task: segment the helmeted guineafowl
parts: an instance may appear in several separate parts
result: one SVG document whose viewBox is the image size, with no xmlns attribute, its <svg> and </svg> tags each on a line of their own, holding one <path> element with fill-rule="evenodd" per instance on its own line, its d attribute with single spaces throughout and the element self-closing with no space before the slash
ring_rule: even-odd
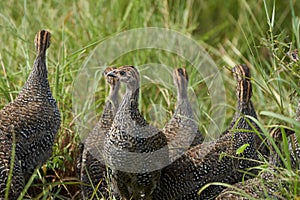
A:
<svg viewBox="0 0 300 200">
<path fill-rule="evenodd" d="M 218 196 L 215 200 L 246 200 L 254 198 L 259 199 L 285 199 L 281 194 L 281 192 L 284 188 L 285 182 L 281 181 L 276 178 L 275 174 L 279 174 L 276 168 L 282 164 L 280 157 L 276 152 L 273 145 L 269 140 L 268 144 L 270 148 L 269 164 L 267 169 L 263 170 L 257 177 L 241 182 L 235 184 L 231 187 L 223 190 Z M 283 128 L 277 127 L 271 129 L 270 134 L 271 137 L 274 141 L 276 146 L 279 147 L 282 140 Z M 288 129 L 284 129 L 287 138 L 295 133 Z"/>
<path fill-rule="evenodd" d="M 196 122 L 191 105 L 189 101 L 187 88 L 188 86 L 188 74 L 184 68 L 179 68 L 174 70 L 173 75 L 173 80 L 177 90 L 177 98 L 176 107 L 174 113 L 172 117 L 164 127 L 163 131 L 167 138 L 169 146 L 170 156 L 171 161 L 173 161 L 185 152 L 189 148 L 197 145 L 203 142 L 204 138 L 201 132 L 199 131 L 197 122 Z"/>
<path fill-rule="evenodd" d="M 236 124 L 240 118 L 246 115 L 252 116 L 253 118 L 257 118 L 256 112 L 250 99 L 252 95 L 252 88 L 243 90 L 244 87 L 252 87 L 252 85 L 248 83 L 251 80 L 242 82 L 241 80 L 244 78 L 246 79 L 250 79 L 251 75 L 250 70 L 247 65 L 243 64 L 234 67 L 232 70 L 233 75 L 239 86 L 236 88 L 237 102 L 236 110 L 229 126 L 226 131 L 223 132 L 221 136 L 228 133 Z M 256 129 L 257 128 L 258 128 L 256 124 L 254 124 Z M 249 94 L 245 94 L 244 92 L 249 92 Z"/>
<path fill-rule="evenodd" d="M 81 182 L 83 183 L 82 188 L 82 193 L 83 199 L 90 199 L 97 187 L 97 191 L 94 195 L 95 200 L 97 195 L 99 198 L 104 197 L 106 200 L 110 194 L 107 181 L 110 178 L 106 175 L 108 174 L 107 169 L 103 160 L 100 156 L 103 152 L 104 139 L 111 126 L 119 105 L 118 98 L 118 92 L 120 87 L 120 83 L 118 79 L 110 76 L 105 75 L 116 68 L 114 67 L 109 67 L 104 70 L 104 74 L 106 81 L 109 85 L 110 91 L 106 101 L 104 107 L 102 114 L 98 122 L 92 131 L 88 136 L 84 144 L 84 148 L 82 156 L 80 176 Z"/>
<path fill-rule="evenodd" d="M 222 182 L 232 184 L 241 181 L 243 177 L 243 170 L 259 164 L 251 159 L 258 159 L 258 150 L 261 143 L 257 134 L 252 128 L 254 122 L 241 115 L 232 128 L 224 135 L 215 141 L 207 143 L 203 143 L 192 148 L 171 164 L 162 170 L 161 181 L 160 187 L 153 193 L 154 199 L 209 199 L 214 197 L 220 193 L 224 187 L 217 185 L 210 186 L 198 194 L 199 190 L 208 183 L 215 182 Z M 250 69 L 245 65 L 237 65 L 233 70 L 237 83 L 237 93 L 238 103 L 242 110 L 248 110 L 249 114 L 255 112 L 252 104 L 250 100 L 252 92 L 251 82 L 245 71 Z M 247 145 L 242 153 L 237 156 L 237 150 L 244 145 Z"/>
<path fill-rule="evenodd" d="M 228 188 L 222 191 L 222 193 L 216 198 L 219 200 L 224 199 L 228 199 L 245 200 L 251 198 L 255 198 L 264 199 L 268 198 L 277 199 L 283 199 L 287 198 L 282 196 L 281 191 L 284 190 L 286 183 L 283 181 L 278 179 L 274 174 L 278 174 L 276 167 L 285 167 L 280 157 L 274 148 L 274 147 L 269 140 L 269 146 L 271 150 L 270 155 L 269 161 L 270 165 L 268 169 L 260 174 L 260 176 L 246 181 L 235 184 L 233 188 Z M 300 149 L 296 134 L 292 131 L 288 129 L 284 129 L 285 135 L 287 137 L 288 147 L 290 153 L 289 158 L 291 163 L 291 168 L 295 170 L 299 170 L 300 153 Z M 283 139 L 282 132 L 283 128 L 278 127 L 271 129 L 270 134 L 274 141 L 276 146 L 281 150 L 281 143 Z M 296 112 L 296 120 L 300 122 L 300 100 Z"/>
<path fill-rule="evenodd" d="M 31 176 L 35 168 L 46 162 L 46 161 L 51 155 L 55 136 L 60 126 L 61 119 L 57 104 L 51 93 L 50 86 L 48 80 L 48 73 L 46 63 L 46 51 L 50 44 L 50 32 L 42 30 L 36 34 L 35 43 L 37 55 L 33 65 L 33 68 L 24 86 L 15 100 L 4 107 L 0 112 L 0 130 L 7 139 L 9 144 L 7 148 L 11 148 L 12 140 L 12 134 L 15 133 L 16 143 L 16 159 L 15 164 L 17 168 L 19 172 L 18 165 L 20 164 L 22 172 L 25 178 L 25 181 Z"/>
<path fill-rule="evenodd" d="M 166 138 L 162 131 L 148 124 L 139 111 L 138 106 L 138 102 L 140 86 L 140 79 L 138 70 L 132 66 L 124 66 L 108 73 L 107 76 L 117 77 L 122 82 L 126 84 L 126 91 L 115 117 L 113 123 L 106 140 L 105 141 L 105 154 L 106 160 L 111 171 L 111 176 L 113 184 L 119 191 L 121 198 L 129 200 L 130 199 L 151 199 L 152 193 L 159 185 L 160 180 L 161 168 L 169 163 L 168 154 L 168 147 Z"/>
</svg>

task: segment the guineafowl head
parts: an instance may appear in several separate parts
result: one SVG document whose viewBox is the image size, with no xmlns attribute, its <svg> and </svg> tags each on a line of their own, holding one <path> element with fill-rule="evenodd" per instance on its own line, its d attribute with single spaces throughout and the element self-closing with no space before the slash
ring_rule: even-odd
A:
<svg viewBox="0 0 300 200">
<path fill-rule="evenodd" d="M 245 64 L 238 64 L 240 65 L 236 65 L 233 69 L 232 67 L 232 72 L 236 81 L 239 82 L 245 80 L 249 80 L 251 77 L 250 68 Z"/>
<path fill-rule="evenodd" d="M 116 90 L 114 89 L 119 88 L 120 83 L 118 77 L 108 76 L 106 75 L 110 72 L 116 69 L 117 69 L 117 68 L 113 66 L 114 67 L 108 67 L 104 70 L 103 74 L 105 77 L 106 81 L 110 86 L 112 90 Z"/>
<path fill-rule="evenodd" d="M 181 97 L 187 97 L 188 78 L 188 75 L 185 69 L 183 68 L 177 68 L 179 69 L 175 69 L 173 73 L 173 79 L 174 83 L 177 88 L 178 92 L 178 95 Z"/>
<path fill-rule="evenodd" d="M 128 89 L 135 90 L 139 88 L 139 81 L 140 83 L 139 73 L 137 69 L 133 66 L 124 66 L 120 67 L 107 73 L 107 76 L 115 77 L 119 79 L 122 82 L 126 84 Z"/>
<path fill-rule="evenodd" d="M 244 64 L 243 64 L 235 66 L 232 70 L 232 72 L 236 81 L 237 81 L 237 92 L 236 90 L 237 97 L 242 104 L 247 105 L 249 102 L 252 96 L 252 90 L 251 77 L 250 70 L 248 66 Z"/>
<path fill-rule="evenodd" d="M 44 30 L 40 31 L 37 35 L 36 33 L 35 39 L 34 41 L 37 53 L 39 56 L 39 54 L 44 55 L 46 51 L 47 47 L 48 49 L 50 45 L 50 40 L 51 36 L 50 32 Z"/>
<path fill-rule="evenodd" d="M 295 133 L 295 132 L 291 130 L 286 128 L 277 127 L 273 127 L 269 130 L 269 134 L 271 138 L 275 141 L 275 143 L 281 142 L 283 139 L 283 132 L 284 132 L 286 137 L 288 137 L 293 134 Z M 268 145 L 271 146 L 271 144 Z"/>
<path fill-rule="evenodd" d="M 283 132 L 284 132 L 286 137 L 288 137 L 295 133 L 295 132 L 289 129 L 280 127 L 273 127 L 269 130 L 269 134 L 271 138 L 272 138 L 274 142 L 277 147 L 280 147 L 280 144 L 283 140 Z M 270 154 L 269 159 L 271 164 L 276 165 L 278 165 L 280 162 L 280 158 L 275 149 L 275 148 L 270 140 L 268 140 L 268 145 L 270 148 Z"/>
</svg>

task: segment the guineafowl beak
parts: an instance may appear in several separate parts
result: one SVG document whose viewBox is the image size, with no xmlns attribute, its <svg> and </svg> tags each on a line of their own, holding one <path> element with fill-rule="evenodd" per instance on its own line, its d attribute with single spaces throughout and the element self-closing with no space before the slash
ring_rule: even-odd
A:
<svg viewBox="0 0 300 200">
<path fill-rule="evenodd" d="M 109 72 L 105 75 L 110 76 L 115 78 L 116 76 L 117 78 L 116 72 L 115 74 L 115 70 Z"/>
</svg>

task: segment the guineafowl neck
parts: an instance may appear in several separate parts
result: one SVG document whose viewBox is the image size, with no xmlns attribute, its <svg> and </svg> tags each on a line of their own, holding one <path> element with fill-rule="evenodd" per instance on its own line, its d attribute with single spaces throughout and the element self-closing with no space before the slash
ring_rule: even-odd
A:
<svg viewBox="0 0 300 200">
<path fill-rule="evenodd" d="M 243 117 L 246 115 L 251 116 L 255 118 L 257 118 L 257 116 L 253 105 L 251 101 L 248 102 L 248 104 L 244 104 L 239 101 L 238 100 L 238 105 L 234 116 L 231 122 L 231 123 L 230 127 L 234 127 L 236 124 L 236 128 L 245 128 L 244 126 L 247 124 L 246 119 Z M 249 119 L 250 122 L 255 123 L 253 122 Z"/>
<path fill-rule="evenodd" d="M 109 102 L 110 100 L 114 105 L 118 105 L 119 101 L 118 103 L 118 97 L 119 87 L 120 87 L 118 83 L 117 85 L 113 85 L 111 86 L 108 98 Z"/>
<path fill-rule="evenodd" d="M 191 106 L 189 101 L 188 98 L 181 98 L 179 96 L 176 104 L 175 113 L 173 114 L 175 114 L 187 117 L 187 118 L 191 118 L 193 115 Z"/>
<path fill-rule="evenodd" d="M 250 101 L 247 103 L 246 103 L 239 101 L 238 104 L 237 111 L 235 112 L 240 114 L 238 115 L 247 115 L 257 118 L 257 117 L 252 101 Z"/>
<path fill-rule="evenodd" d="M 185 87 L 179 86 L 177 90 L 177 99 L 180 100 L 184 101 L 188 99 L 188 97 L 187 88 Z"/>
<path fill-rule="evenodd" d="M 281 160 L 279 156 L 272 145 L 271 143 L 270 146 L 271 148 L 269 158 L 269 163 L 272 165 L 277 166 L 279 165 Z"/>
<path fill-rule="evenodd" d="M 111 88 L 109 95 L 106 102 L 107 102 L 105 106 L 105 110 L 108 110 L 106 111 L 112 113 L 113 116 L 117 111 L 119 106 L 118 92 L 119 88 Z"/>
<path fill-rule="evenodd" d="M 120 104 L 117 114 L 124 116 L 127 114 L 129 114 L 134 118 L 136 118 L 136 116 L 140 116 L 140 114 L 138 109 L 139 103 L 138 105 L 139 92 L 139 88 L 134 89 L 136 90 L 132 90 L 128 88 L 127 88 L 124 96 L 121 103 Z"/>
<path fill-rule="evenodd" d="M 30 75 L 30 77 L 32 77 L 36 79 L 45 79 L 46 81 L 48 72 L 47 69 L 47 67 L 45 61 L 45 55 L 38 55 L 38 56 L 35 61 L 33 65 L 33 67 L 32 71 Z"/>
<path fill-rule="evenodd" d="M 252 86 L 250 81 L 248 80 L 243 80 L 238 82 L 236 91 L 237 97 L 237 106 L 235 114 L 231 125 L 234 125 L 238 119 L 238 124 L 244 125 L 243 124 L 245 120 L 246 119 L 239 120 L 239 118 L 244 116 L 246 115 L 251 116 L 255 118 L 257 118 L 257 116 L 253 105 L 251 100 L 252 92 Z"/>
<path fill-rule="evenodd" d="M 18 96 L 14 101 L 18 101 L 18 99 L 31 98 L 34 96 L 37 98 L 41 96 L 49 99 L 50 103 L 57 109 L 56 101 L 55 100 L 52 95 L 50 88 L 49 82 L 47 78 L 47 69 L 44 57 L 39 55 L 36 59 L 34 63 L 33 68 L 26 82 Z M 58 110 L 55 111 L 58 113 Z"/>
</svg>

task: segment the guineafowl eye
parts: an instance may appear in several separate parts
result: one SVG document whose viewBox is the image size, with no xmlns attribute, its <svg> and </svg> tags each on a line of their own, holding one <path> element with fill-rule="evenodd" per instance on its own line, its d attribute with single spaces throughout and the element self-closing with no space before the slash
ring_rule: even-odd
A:
<svg viewBox="0 0 300 200">
<path fill-rule="evenodd" d="M 120 71 L 120 75 L 123 76 L 127 73 L 124 71 Z"/>
</svg>

